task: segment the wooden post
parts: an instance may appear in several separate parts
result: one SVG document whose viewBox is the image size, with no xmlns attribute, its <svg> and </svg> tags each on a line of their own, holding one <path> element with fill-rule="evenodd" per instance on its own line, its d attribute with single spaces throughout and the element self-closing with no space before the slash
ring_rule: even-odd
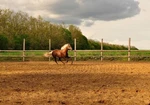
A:
<svg viewBox="0 0 150 105">
<path fill-rule="evenodd" d="M 25 61 L 25 39 L 23 39 L 23 61 Z"/>
<path fill-rule="evenodd" d="M 131 38 L 129 38 L 128 47 L 128 61 L 130 61 L 130 57 L 131 47 Z"/>
<path fill-rule="evenodd" d="M 76 61 L 76 37 L 74 40 L 74 61 Z"/>
<path fill-rule="evenodd" d="M 103 61 L 103 39 L 101 39 L 101 61 Z"/>
<path fill-rule="evenodd" d="M 51 50 L 51 39 L 49 39 L 49 53 Z M 51 58 L 49 55 L 49 60 L 50 62 Z"/>
</svg>

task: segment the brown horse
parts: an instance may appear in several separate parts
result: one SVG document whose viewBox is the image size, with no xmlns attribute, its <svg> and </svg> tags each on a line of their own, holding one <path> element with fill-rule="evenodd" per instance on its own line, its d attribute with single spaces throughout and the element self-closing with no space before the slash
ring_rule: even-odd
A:
<svg viewBox="0 0 150 105">
<path fill-rule="evenodd" d="M 71 58 L 72 62 L 71 65 L 73 62 L 73 61 L 71 57 L 70 58 L 68 55 L 68 50 L 72 50 L 72 48 L 70 44 L 65 44 L 65 45 L 61 47 L 61 50 L 57 49 L 54 50 L 48 53 L 45 53 L 44 55 L 45 57 L 49 57 L 51 54 L 55 60 L 55 61 L 58 65 L 57 60 L 58 57 L 60 61 L 64 64 L 65 64 L 61 59 L 61 58 L 65 58 L 67 61 L 65 62 L 68 62 L 68 58 L 69 60 Z"/>
</svg>

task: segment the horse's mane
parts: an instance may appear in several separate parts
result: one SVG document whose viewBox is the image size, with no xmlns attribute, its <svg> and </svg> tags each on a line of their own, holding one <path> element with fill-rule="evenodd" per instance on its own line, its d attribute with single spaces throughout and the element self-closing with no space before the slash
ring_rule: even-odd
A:
<svg viewBox="0 0 150 105">
<path fill-rule="evenodd" d="M 62 46 L 61 49 L 61 50 L 66 48 L 68 45 L 69 44 L 66 44 Z"/>
</svg>

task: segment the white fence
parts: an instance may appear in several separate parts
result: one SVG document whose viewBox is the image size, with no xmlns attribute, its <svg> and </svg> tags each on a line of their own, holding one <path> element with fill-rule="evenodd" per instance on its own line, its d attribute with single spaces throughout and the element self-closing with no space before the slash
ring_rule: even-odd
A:
<svg viewBox="0 0 150 105">
<path fill-rule="evenodd" d="M 101 49 L 99 50 L 77 50 L 76 45 L 76 39 L 74 39 L 74 48 L 72 57 L 73 57 L 75 61 L 76 61 L 79 56 L 78 55 L 79 52 L 99 52 L 99 60 L 103 61 L 105 57 L 106 58 L 115 57 L 123 58 L 127 58 L 127 61 L 131 61 L 131 58 L 134 57 L 145 57 L 150 58 L 150 55 L 149 54 L 145 56 L 146 55 L 142 56 L 136 55 L 135 56 L 131 55 L 131 52 L 149 52 L 150 54 L 150 50 L 131 50 L 131 38 L 129 38 L 128 45 L 128 50 L 103 50 L 103 39 L 101 39 Z M 25 47 L 26 47 L 25 44 L 25 38 L 23 41 L 23 50 L 0 50 L 0 56 L 1 57 L 18 57 L 22 58 L 22 61 L 26 61 L 27 56 L 28 57 L 32 57 L 30 56 L 29 56 L 25 53 L 30 52 L 34 52 L 38 51 L 37 52 L 39 51 L 44 52 L 51 51 L 51 39 L 49 39 L 49 49 L 47 50 L 26 50 Z M 104 54 L 110 52 L 127 52 L 126 55 L 112 56 L 110 56 Z M 6 56 L 2 55 L 1 54 L 3 52 L 20 52 L 20 53 L 19 57 L 18 55 L 8 55 L 10 56 L 4 55 Z M 31 56 L 34 57 L 42 57 L 42 55 L 38 56 Z M 51 59 L 51 57 L 49 57 L 49 62 Z"/>
</svg>

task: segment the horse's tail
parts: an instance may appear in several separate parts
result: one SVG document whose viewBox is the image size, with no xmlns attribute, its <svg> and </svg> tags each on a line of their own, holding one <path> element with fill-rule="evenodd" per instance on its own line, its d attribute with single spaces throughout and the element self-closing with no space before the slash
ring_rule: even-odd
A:
<svg viewBox="0 0 150 105">
<path fill-rule="evenodd" d="M 54 51 L 49 52 L 50 55 L 52 55 L 52 52 Z"/>
<path fill-rule="evenodd" d="M 51 56 L 53 51 L 49 52 L 44 53 L 44 55 L 42 56 L 46 57 L 50 57 L 50 54 Z"/>
</svg>

